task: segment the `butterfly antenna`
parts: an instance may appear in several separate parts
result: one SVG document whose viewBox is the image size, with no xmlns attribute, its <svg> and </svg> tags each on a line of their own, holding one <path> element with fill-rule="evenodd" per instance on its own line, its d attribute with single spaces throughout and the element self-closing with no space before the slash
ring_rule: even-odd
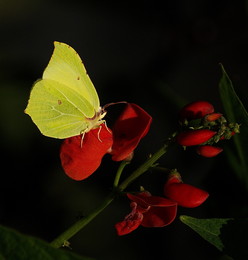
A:
<svg viewBox="0 0 248 260">
<path fill-rule="evenodd" d="M 129 102 L 123 101 L 118 101 L 120 102 L 115 102 L 109 103 L 105 105 L 104 105 L 102 109 L 103 109 L 104 112 L 105 110 L 105 109 L 109 107 L 110 106 L 118 104 L 126 104 Z"/>
</svg>

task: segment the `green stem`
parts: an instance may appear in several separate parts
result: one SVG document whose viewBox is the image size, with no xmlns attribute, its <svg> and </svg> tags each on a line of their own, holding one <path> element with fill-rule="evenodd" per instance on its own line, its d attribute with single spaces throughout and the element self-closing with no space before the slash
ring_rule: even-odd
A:
<svg viewBox="0 0 248 260">
<path fill-rule="evenodd" d="M 84 227 L 99 214 L 114 200 L 115 196 L 116 193 L 113 192 L 109 194 L 100 206 L 90 213 L 88 216 L 84 217 L 75 223 L 69 228 L 55 239 L 50 243 L 50 245 L 56 248 L 58 248 L 62 246 L 66 242 L 77 233 Z"/>
<path fill-rule="evenodd" d="M 164 146 L 160 148 L 160 149 L 147 159 L 147 161 L 138 168 L 118 186 L 119 180 L 124 168 L 129 162 L 127 161 L 121 163 L 117 171 L 116 176 L 114 182 L 114 190 L 106 198 L 100 206 L 93 211 L 87 216 L 81 219 L 74 224 L 50 243 L 54 248 L 58 248 L 65 244 L 68 240 L 76 234 L 99 214 L 113 201 L 116 195 L 116 191 L 122 192 L 127 186 L 154 165 L 157 160 L 166 153 L 169 146 L 173 141 L 173 138 L 168 138 L 168 140 Z"/>
<path fill-rule="evenodd" d="M 123 161 L 121 162 L 116 174 L 113 186 L 115 188 L 119 187 L 118 186 L 121 175 L 126 165 L 130 163 L 130 161 Z"/>
<path fill-rule="evenodd" d="M 127 178 L 118 186 L 119 191 L 123 191 L 128 185 L 140 176 L 145 172 L 151 167 L 153 166 L 155 162 L 167 152 L 168 147 L 171 143 L 169 140 L 167 143 L 156 152 L 149 158 L 148 157 L 147 161 L 138 168 Z"/>
</svg>

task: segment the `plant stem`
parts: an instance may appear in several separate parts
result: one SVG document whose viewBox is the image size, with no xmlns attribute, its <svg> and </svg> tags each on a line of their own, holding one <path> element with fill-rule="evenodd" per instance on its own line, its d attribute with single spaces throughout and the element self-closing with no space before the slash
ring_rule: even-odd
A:
<svg viewBox="0 0 248 260">
<path fill-rule="evenodd" d="M 116 176 L 114 182 L 114 190 L 108 195 L 100 206 L 94 210 L 87 216 L 81 219 L 75 223 L 69 228 L 50 243 L 53 247 L 58 248 L 62 246 L 72 237 L 77 233 L 91 221 L 107 207 L 114 199 L 118 191 L 121 192 L 132 182 L 154 165 L 155 162 L 166 153 L 169 146 L 173 142 L 174 138 L 168 138 L 168 141 L 156 152 L 149 158 L 138 168 L 118 186 L 119 180 L 124 168 L 129 162 L 124 160 L 120 165 L 117 171 Z"/>
<path fill-rule="evenodd" d="M 69 228 L 55 239 L 50 243 L 50 245 L 56 248 L 58 248 L 64 245 L 65 241 L 66 242 L 77 233 L 84 227 L 99 214 L 114 200 L 116 193 L 112 192 L 106 198 L 101 205 L 91 212 L 88 216 L 84 217 L 75 223 Z"/>
<path fill-rule="evenodd" d="M 119 181 L 122 173 L 126 165 L 130 163 L 130 161 L 122 161 L 117 171 L 114 182 L 113 187 L 116 188 L 118 187 Z"/>
<path fill-rule="evenodd" d="M 121 191 L 122 191 L 132 182 L 145 172 L 151 167 L 153 166 L 155 162 L 167 152 L 168 146 L 172 143 L 168 141 L 167 143 L 156 152 L 143 164 L 139 167 L 126 179 L 118 186 L 118 190 Z"/>
</svg>

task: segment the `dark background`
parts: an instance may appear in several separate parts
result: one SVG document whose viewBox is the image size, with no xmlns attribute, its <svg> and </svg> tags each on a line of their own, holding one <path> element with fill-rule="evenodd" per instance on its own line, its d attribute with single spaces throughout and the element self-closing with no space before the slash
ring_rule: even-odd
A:
<svg viewBox="0 0 248 260">
<path fill-rule="evenodd" d="M 108 156 L 104 158 L 102 167 L 87 180 L 80 182 L 73 181 L 64 174 L 59 162 L 59 148 L 62 141 L 42 136 L 29 117 L 23 113 L 27 103 L 31 87 L 34 81 L 40 78 L 52 54 L 54 40 L 64 42 L 75 48 L 82 58 L 89 74 L 98 92 L 102 105 L 112 102 L 125 100 L 139 104 L 153 116 L 153 122 L 150 132 L 137 149 L 133 162 L 127 169 L 126 174 L 144 161 L 147 156 L 157 150 L 166 138 L 177 126 L 177 112 L 182 105 L 198 99 L 208 100 L 213 103 L 218 111 L 222 110 L 217 86 L 221 76 L 219 62 L 223 64 L 243 101 L 247 103 L 248 65 L 248 30 L 247 23 L 248 5 L 247 1 L 213 1 L 206 0 L 184 1 L 83 1 L 1 0 L 0 5 L 0 126 L 1 142 L 0 223 L 48 241 L 53 239 L 80 217 L 96 207 L 110 190 L 116 169 L 118 164 L 112 162 Z M 156 229 L 139 228 L 128 236 L 117 237 L 113 226 L 129 212 L 128 200 L 121 197 L 71 240 L 71 246 L 73 251 L 102 260 L 191 259 L 220 259 L 222 254 L 192 231 L 177 220 L 168 227 Z M 160 161 L 162 166 L 176 168 L 181 172 L 184 181 L 209 191 L 210 197 L 201 207 L 193 209 L 179 208 L 179 214 L 186 214 L 196 217 L 224 217 L 247 216 L 246 194 L 244 188 L 230 168 L 224 153 L 213 159 L 202 159 L 192 151 L 184 152 L 180 149 L 174 149 Z M 162 185 L 167 177 L 157 172 L 149 172 L 140 178 L 132 187 L 137 189 L 139 184 L 150 190 L 156 195 L 161 195 Z"/>
</svg>

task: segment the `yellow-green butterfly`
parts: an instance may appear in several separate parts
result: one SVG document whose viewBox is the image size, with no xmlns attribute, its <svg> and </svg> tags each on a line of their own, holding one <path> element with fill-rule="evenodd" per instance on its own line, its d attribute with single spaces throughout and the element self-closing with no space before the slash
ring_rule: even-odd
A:
<svg viewBox="0 0 248 260">
<path fill-rule="evenodd" d="M 36 82 L 32 88 L 27 108 L 25 109 L 25 113 L 31 116 L 32 119 L 42 133 L 47 136 L 57 138 L 66 138 L 86 133 L 92 129 L 97 127 L 104 122 L 103 118 L 106 114 L 100 106 L 98 95 L 92 82 L 91 81 L 79 56 L 73 48 L 64 43 L 58 42 L 54 42 L 54 51 L 48 65 L 45 70 L 41 79 Z"/>
</svg>

